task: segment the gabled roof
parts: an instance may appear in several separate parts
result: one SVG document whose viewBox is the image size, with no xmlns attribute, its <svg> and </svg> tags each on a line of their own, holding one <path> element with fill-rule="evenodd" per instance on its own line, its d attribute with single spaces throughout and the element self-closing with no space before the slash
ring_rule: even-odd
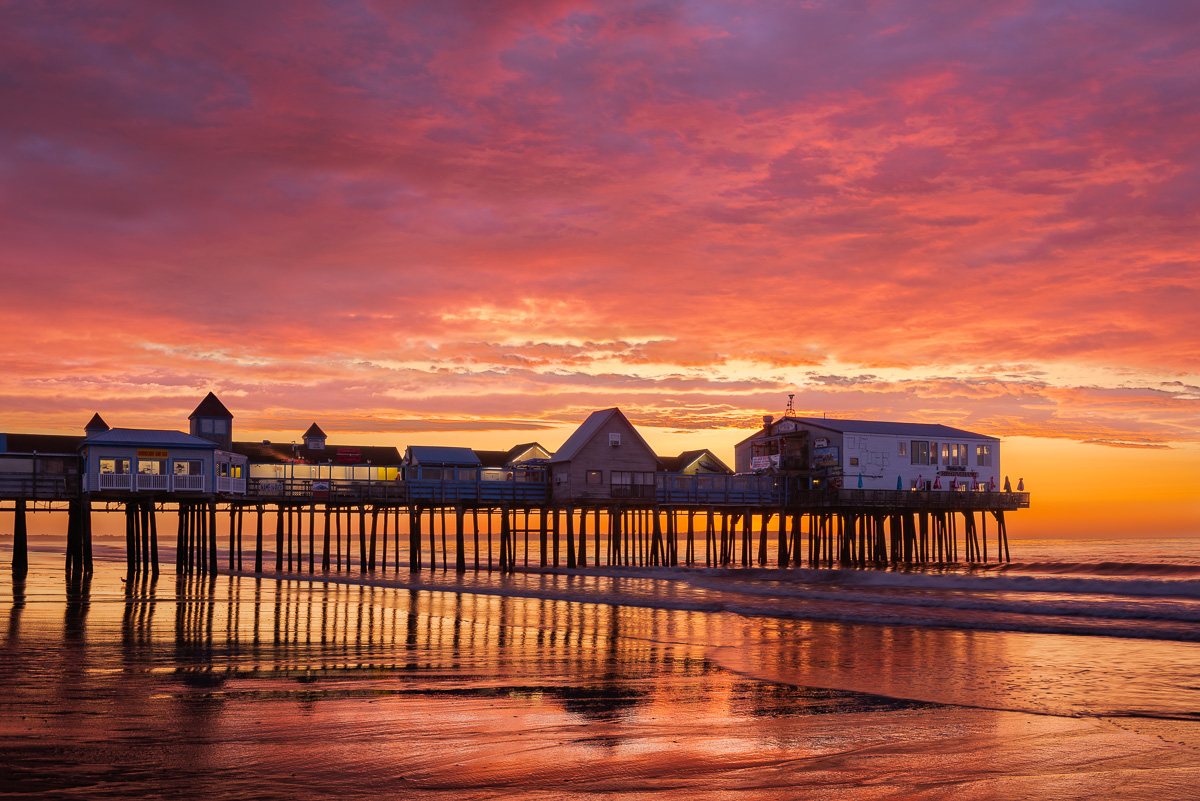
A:
<svg viewBox="0 0 1200 801">
<path fill-rule="evenodd" d="M 139 447 L 144 446 L 188 448 L 215 450 L 217 446 L 214 442 L 177 431 L 166 430 L 114 428 L 90 436 L 84 439 L 80 445 L 114 445 Z"/>
<path fill-rule="evenodd" d="M 85 425 L 85 431 L 98 430 L 107 430 L 110 428 L 98 413 L 95 413 L 89 422 Z"/>
<path fill-rule="evenodd" d="M 680 472 L 699 460 L 705 468 L 715 471 L 730 474 L 734 472 L 708 449 L 684 451 L 679 456 L 671 457 L 659 457 L 662 464 L 667 472 Z"/>
<path fill-rule="evenodd" d="M 507 457 L 510 462 L 530 449 L 537 448 L 551 456 L 551 453 L 549 450 L 537 442 L 520 443 L 507 451 Z"/>
<path fill-rule="evenodd" d="M 210 391 L 188 418 L 189 420 L 198 417 L 222 417 L 233 420 L 233 416 L 217 397 Z"/>
<path fill-rule="evenodd" d="M 505 451 L 472 449 L 484 467 L 498 468 L 505 467 L 513 463 L 516 458 L 531 449 L 536 448 L 550 455 L 549 450 L 537 442 L 519 444 Z"/>
<path fill-rule="evenodd" d="M 558 450 L 550 460 L 552 462 L 563 462 L 572 460 L 584 446 L 594 438 L 614 417 L 618 417 L 627 425 L 644 448 L 652 454 L 653 450 L 617 406 L 609 409 L 599 410 L 592 413 L 585 420 Z"/>
<path fill-rule="evenodd" d="M 319 438 L 324 439 L 328 437 L 315 422 L 306 430 L 302 437 L 306 439 L 313 438 Z"/>
<path fill-rule="evenodd" d="M 399 466 L 402 462 L 400 452 L 394 446 L 367 446 L 327 445 L 322 449 L 310 449 L 302 444 L 281 443 L 233 442 L 233 451 L 248 458 L 252 464 L 277 464 L 301 461 L 314 464 L 352 464 L 344 457 L 347 452 L 358 452 L 358 460 L 352 463 L 359 464 L 369 463 L 374 466 Z M 339 459 L 339 451 L 343 452 Z"/>
<path fill-rule="evenodd" d="M 872 421 L 799 417 L 794 419 L 808 425 L 840 433 L 856 433 L 906 436 L 910 435 L 934 438 L 943 438 L 964 437 L 978 439 L 999 440 L 997 438 L 939 424 Z"/>
<path fill-rule="evenodd" d="M 409 446 L 406 454 L 411 463 L 424 466 L 481 467 L 481 461 L 472 449 L 465 447 L 426 446 Z"/>
</svg>

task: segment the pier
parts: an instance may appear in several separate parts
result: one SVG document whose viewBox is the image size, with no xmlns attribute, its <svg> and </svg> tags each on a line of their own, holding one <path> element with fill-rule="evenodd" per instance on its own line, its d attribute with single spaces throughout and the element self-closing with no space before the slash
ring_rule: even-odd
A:
<svg viewBox="0 0 1200 801">
<path fill-rule="evenodd" d="M 765 415 L 762 429 L 734 449 L 743 470 L 736 474 L 706 449 L 660 459 L 618 408 L 594 411 L 554 454 L 534 442 L 505 451 L 476 451 L 461 447 L 408 446 L 403 459 L 394 447 L 329 445 L 316 422 L 303 434 L 303 445 L 234 442 L 232 413 L 211 392 L 189 417 L 190 432 L 112 428 L 97 414 L 85 426 L 85 436 L 0 434 L 0 518 L 12 516 L 14 573 L 26 572 L 30 510 L 54 512 L 65 519 L 65 567 L 69 575 L 90 575 L 93 563 L 93 528 L 95 515 L 123 515 L 127 572 L 158 574 L 164 540 L 173 543 L 174 569 L 178 574 L 342 572 L 552 569 L 582 570 L 597 567 L 824 568 L 838 566 L 864 568 L 1009 561 L 1006 514 L 1030 505 L 1025 488 L 996 490 L 1000 440 L 945 426 L 796 417 L 790 410 L 778 421 Z"/>
<path fill-rule="evenodd" d="M 798 489 L 789 480 L 765 476 L 660 476 L 653 497 L 562 504 L 550 500 L 548 483 L 488 481 L 479 476 L 431 479 L 426 469 L 390 482 L 333 481 L 314 498 L 312 482 L 250 479 L 245 496 L 157 491 L 83 493 L 73 474 L 38 475 L 35 465 L 46 456 L 29 456 L 31 474 L 0 480 L 0 514 L 10 513 L 14 532 L 13 569 L 19 573 L 27 563 L 27 514 L 32 508 L 64 515 L 67 572 L 90 572 L 92 519 L 97 514 L 124 514 L 129 573 L 159 571 L 162 537 L 172 536 L 178 573 L 216 573 L 219 568 L 249 572 L 311 573 L 325 571 L 515 570 L 519 567 L 582 569 L 601 566 L 806 567 L 874 567 L 1003 561 L 1010 559 L 1005 513 L 1029 506 L 1029 493 L 829 489 Z M 163 514 L 175 517 L 172 533 L 158 530 Z M 227 562 L 219 564 L 218 549 L 227 553 Z"/>
</svg>

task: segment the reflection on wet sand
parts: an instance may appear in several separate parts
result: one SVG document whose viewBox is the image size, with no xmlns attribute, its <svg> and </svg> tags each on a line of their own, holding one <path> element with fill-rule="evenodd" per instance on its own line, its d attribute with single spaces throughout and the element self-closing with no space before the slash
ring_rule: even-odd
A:
<svg viewBox="0 0 1200 801">
<path fill-rule="evenodd" d="M 870 787 L 869 796 L 1006 797 L 990 779 L 999 764 L 1032 776 L 1048 796 L 1098 792 L 1120 779 L 1131 797 L 1167 797 L 1161 789 L 1195 778 L 1188 757 L 1096 722 L 958 709 L 744 679 L 715 665 L 708 643 L 735 645 L 753 657 L 776 653 L 783 662 L 818 658 L 811 640 L 794 637 L 795 628 L 723 614 L 352 584 L 221 576 L 140 576 L 125 584 L 101 563 L 93 579 L 67 585 L 64 595 L 31 596 L 14 582 L 5 647 L 0 653 L 0 752 L 8 771 L 0 793 L 69 793 L 91 797 L 170 795 L 241 797 L 409 796 L 490 797 L 498 793 L 559 798 L 654 791 L 667 797 L 736 792 L 755 798 L 827 797 Z M 848 631 L 827 641 L 827 658 L 849 660 L 874 644 L 855 639 Z M 1054 775 L 1041 775 L 1029 754 L 1054 765 Z"/>
</svg>

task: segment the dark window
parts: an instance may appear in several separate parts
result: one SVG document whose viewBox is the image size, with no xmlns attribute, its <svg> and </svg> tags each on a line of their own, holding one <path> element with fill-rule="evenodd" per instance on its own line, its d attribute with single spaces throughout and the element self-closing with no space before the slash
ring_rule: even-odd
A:
<svg viewBox="0 0 1200 801">
<path fill-rule="evenodd" d="M 586 473 L 586 484 L 591 485 L 599 485 L 603 483 L 603 471 L 599 470 L 588 470 Z"/>
<path fill-rule="evenodd" d="M 914 441 L 910 442 L 910 462 L 914 465 L 924 465 L 930 463 L 930 443 L 927 441 Z"/>
</svg>

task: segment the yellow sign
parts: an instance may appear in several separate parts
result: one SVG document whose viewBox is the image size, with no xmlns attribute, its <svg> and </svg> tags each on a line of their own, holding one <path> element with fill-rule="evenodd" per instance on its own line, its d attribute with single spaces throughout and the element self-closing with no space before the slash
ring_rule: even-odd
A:
<svg viewBox="0 0 1200 801">
<path fill-rule="evenodd" d="M 139 449 L 137 452 L 137 458 L 140 460 L 149 460 L 168 459 L 168 450 L 152 449 Z"/>
</svg>

